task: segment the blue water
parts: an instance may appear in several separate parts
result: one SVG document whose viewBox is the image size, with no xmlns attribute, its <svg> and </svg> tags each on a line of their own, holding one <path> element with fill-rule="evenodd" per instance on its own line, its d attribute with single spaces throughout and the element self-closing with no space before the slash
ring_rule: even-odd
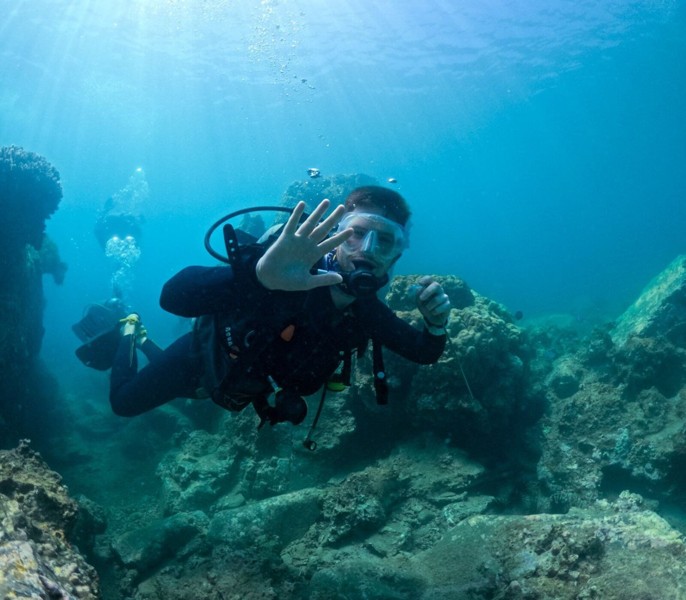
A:
<svg viewBox="0 0 686 600">
<path fill-rule="evenodd" d="M 61 173 L 65 197 L 47 227 L 70 267 L 62 288 L 46 280 L 46 359 L 57 366 L 76 343 L 69 328 L 86 304 L 109 296 L 109 267 L 91 231 L 99 209 L 142 167 L 150 192 L 141 209 L 147 222 L 130 299 L 164 343 L 174 338 L 176 323 L 155 305 L 162 282 L 187 263 L 211 263 L 201 246 L 205 227 L 227 211 L 252 204 L 277 201 L 290 182 L 308 177 L 305 169 L 315 165 L 325 174 L 362 172 L 384 181 L 391 176 L 413 207 L 412 246 L 399 265 L 401 273 L 423 272 L 459 275 L 478 291 L 529 317 L 551 313 L 618 315 L 648 281 L 686 248 L 686 2 L 675 0 L 374 1 L 164 0 L 0 0 L 0 145 L 16 144 L 45 156 Z"/>
</svg>

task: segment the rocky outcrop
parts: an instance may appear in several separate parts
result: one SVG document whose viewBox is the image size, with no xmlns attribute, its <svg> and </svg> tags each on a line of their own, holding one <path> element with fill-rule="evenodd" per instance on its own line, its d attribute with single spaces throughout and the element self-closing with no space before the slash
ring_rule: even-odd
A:
<svg viewBox="0 0 686 600">
<path fill-rule="evenodd" d="M 683 536 L 653 511 L 654 505 L 634 493 L 622 492 L 614 502 L 597 501 L 584 508 L 573 508 L 566 514 L 497 515 L 500 500 L 478 491 L 486 470 L 458 450 L 446 448 L 439 440 L 425 439 L 421 445 L 403 445 L 391 456 L 320 488 L 309 488 L 214 511 L 207 527 L 207 545 L 195 544 L 192 556 L 186 549 L 166 558 L 164 569 L 149 572 L 147 551 L 128 563 L 129 573 L 139 572 L 131 592 L 133 598 L 180 600 L 202 591 L 203 597 L 225 597 L 231 592 L 245 597 L 326 599 L 331 598 L 413 598 L 431 600 L 555 598 L 561 600 L 597 599 L 622 600 L 650 597 L 677 600 L 680 587 L 686 582 L 686 549 Z M 153 545 L 152 554 L 157 556 L 162 545 Z"/>
<path fill-rule="evenodd" d="M 340 480 L 252 501 L 248 500 L 229 507 L 222 498 L 207 509 L 208 523 L 197 513 L 191 521 L 205 532 L 182 536 L 190 532 L 188 515 L 178 514 L 176 525 L 171 517 L 139 530 L 127 532 L 112 540 L 118 560 L 125 561 L 132 587 L 127 593 L 136 598 L 163 598 L 170 600 L 193 597 L 191 588 L 201 589 L 204 597 L 229 597 L 230 593 L 250 598 L 308 598 L 338 566 L 356 557 L 370 567 L 367 580 L 356 575 L 359 586 L 371 585 L 380 561 L 388 562 L 430 548 L 449 529 L 468 517 L 486 512 L 495 499 L 472 489 L 485 470 L 456 449 L 445 448 L 440 440 L 426 440 L 418 446 L 402 446 L 390 458 L 373 461 L 367 468 L 352 473 Z M 151 569 L 150 556 L 161 558 L 154 565 L 166 565 L 163 569 Z M 156 543 L 161 538 L 182 541 L 182 545 Z M 162 555 L 163 549 L 174 548 L 173 556 Z M 422 577 L 413 574 L 421 586 Z"/>
<path fill-rule="evenodd" d="M 23 248 L 24 244 L 29 244 L 36 248 L 40 248 L 45 230 L 45 222 L 56 210 L 62 197 L 62 190 L 58 171 L 43 157 L 16 146 L 0 147 L 0 197 L 3 201 L 3 209 L 0 215 L 0 227 L 5 245 L 17 249 Z"/>
<path fill-rule="evenodd" d="M 541 423 L 546 434 L 542 441 L 542 456 L 538 466 L 538 480 L 549 500 L 538 507 L 545 510 L 565 511 L 571 506 L 586 506 L 606 494 L 629 488 L 648 496 L 669 502 L 670 495 L 683 493 L 685 483 L 683 469 L 686 464 L 686 451 L 684 417 L 686 413 L 686 340 L 680 333 L 686 309 L 686 258 L 679 257 L 645 289 L 641 296 L 619 319 L 614 327 L 599 328 L 574 350 L 556 358 L 546 380 L 546 391 L 550 409 Z"/>
<path fill-rule="evenodd" d="M 0 262 L 0 447 L 15 444 L 19 437 L 32 435 L 32 412 L 45 394 L 41 386 L 47 379 L 37 363 L 43 336 L 43 274 L 50 273 L 58 284 L 64 280 L 66 266 L 61 260 L 56 246 L 45 234 L 45 222 L 56 209 L 62 196 L 62 190 L 57 170 L 43 157 L 15 146 L 0 148 L 0 237 L 3 241 L 3 258 Z"/>
<path fill-rule="evenodd" d="M 560 600 L 628 600 L 644 598 L 677 599 L 686 577 L 684 562 L 686 548 L 682 537 L 661 518 L 643 506 L 641 496 L 625 493 L 614 503 L 600 502 L 588 509 L 574 509 L 567 515 L 495 516 L 477 515 L 468 517 L 447 529 L 441 539 L 425 551 L 409 556 L 398 556 L 382 560 L 377 556 L 353 557 L 321 569 L 314 574 L 310 582 L 307 597 L 318 600 L 332 597 L 381 599 L 390 598 L 415 598 L 425 600 L 475 600 L 545 598 Z"/>
<path fill-rule="evenodd" d="M 97 574 L 69 541 L 77 522 L 79 507 L 75 500 L 71 499 L 57 474 L 49 470 L 40 457 L 30 449 L 28 442 L 23 441 L 14 451 L 0 451 L 0 559 L 0 598 L 27 598 L 44 599 L 49 598 L 94 600 L 99 597 L 99 586 Z"/>
<path fill-rule="evenodd" d="M 619 346 L 623 345 L 633 336 L 648 338 L 663 338 L 676 345 L 686 347 L 686 255 L 679 256 L 648 284 L 639 297 L 619 318 L 611 334 L 614 343 Z"/>
<path fill-rule="evenodd" d="M 349 446 L 364 438 L 366 445 L 376 443 L 389 449 L 405 436 L 412 438 L 418 430 L 427 430 L 468 451 L 487 463 L 507 461 L 528 445 L 527 432 L 542 414 L 544 397 L 530 382 L 531 351 L 528 339 L 505 308 L 472 290 L 463 280 L 453 276 L 436 276 L 450 298 L 453 307 L 448 327 L 448 342 L 444 354 L 436 364 L 424 366 L 411 363 L 388 351 L 383 352 L 390 397 L 388 406 L 377 406 L 373 389 L 371 358 L 368 353 L 357 365 L 353 386 L 344 401 L 354 422 L 355 435 L 346 435 L 345 456 L 355 456 L 355 449 Z M 389 306 L 405 320 L 420 328 L 422 324 L 421 316 L 414 306 L 414 290 L 419 276 L 399 276 L 394 279 L 387 297 Z M 321 428 L 326 431 L 331 426 L 326 422 Z"/>
<path fill-rule="evenodd" d="M 474 516 L 460 522 L 430 549 L 411 558 L 405 564 L 424 581 L 423 592 L 414 597 L 433 600 L 466 599 L 502 599 L 553 598 L 557 600 L 638 600 L 643 598 L 678 599 L 686 579 L 686 547 L 682 536 L 663 519 L 644 506 L 642 497 L 624 492 L 615 503 L 601 501 L 586 509 L 573 509 L 566 515 L 541 514 L 526 516 Z"/>
<path fill-rule="evenodd" d="M 348 194 L 357 187 L 371 185 L 378 185 L 377 179 L 363 174 L 334 174 L 332 175 L 324 175 L 294 182 L 287 188 L 282 197 L 282 205 L 292 207 L 299 201 L 305 201 L 309 210 L 313 210 L 323 199 L 328 198 L 334 206 L 339 203 L 343 203 Z"/>
</svg>

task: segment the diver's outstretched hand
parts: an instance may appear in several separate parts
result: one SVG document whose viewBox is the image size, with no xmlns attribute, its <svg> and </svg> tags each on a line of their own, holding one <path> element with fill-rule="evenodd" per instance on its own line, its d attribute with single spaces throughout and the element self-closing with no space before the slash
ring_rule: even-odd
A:
<svg viewBox="0 0 686 600">
<path fill-rule="evenodd" d="M 302 201 L 297 204 L 278 238 L 258 261 L 256 267 L 257 280 L 265 287 L 272 290 L 301 291 L 323 286 L 337 285 L 343 280 L 340 274 L 333 272 L 312 274 L 311 270 L 320 258 L 349 238 L 352 233 L 351 228 L 327 237 L 330 232 L 338 223 L 345 211 L 341 204 L 324 220 L 320 223 L 320 219 L 329 207 L 331 201 L 324 199 L 303 223 L 298 225 L 306 205 Z"/>
</svg>

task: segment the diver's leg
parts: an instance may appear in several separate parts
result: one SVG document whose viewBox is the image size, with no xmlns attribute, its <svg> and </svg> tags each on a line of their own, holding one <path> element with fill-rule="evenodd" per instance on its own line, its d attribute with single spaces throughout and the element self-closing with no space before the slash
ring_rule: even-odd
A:
<svg viewBox="0 0 686 600">
<path fill-rule="evenodd" d="M 187 333 L 173 343 L 149 364 L 137 373 L 137 357 L 135 351 L 131 352 L 131 335 L 123 336 L 116 354 L 111 374 L 110 389 L 110 402 L 114 413 L 121 416 L 133 416 L 141 414 L 178 397 L 193 397 L 198 387 L 201 370 L 200 360 L 192 350 L 192 333 Z"/>
<path fill-rule="evenodd" d="M 141 342 L 139 342 L 139 346 L 141 350 L 148 360 L 150 362 L 154 362 L 160 358 L 164 351 L 161 347 L 157 345 L 154 341 L 147 337 Z"/>
</svg>

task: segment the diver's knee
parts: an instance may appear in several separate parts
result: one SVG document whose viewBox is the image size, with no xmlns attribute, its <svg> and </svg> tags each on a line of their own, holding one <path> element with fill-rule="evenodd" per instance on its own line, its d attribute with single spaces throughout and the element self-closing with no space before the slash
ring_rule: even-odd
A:
<svg viewBox="0 0 686 600">
<path fill-rule="evenodd" d="M 122 401 L 115 398 L 110 397 L 110 402 L 111 408 L 114 414 L 121 417 L 132 417 L 137 416 L 141 411 L 132 406 L 128 403 Z"/>
</svg>

